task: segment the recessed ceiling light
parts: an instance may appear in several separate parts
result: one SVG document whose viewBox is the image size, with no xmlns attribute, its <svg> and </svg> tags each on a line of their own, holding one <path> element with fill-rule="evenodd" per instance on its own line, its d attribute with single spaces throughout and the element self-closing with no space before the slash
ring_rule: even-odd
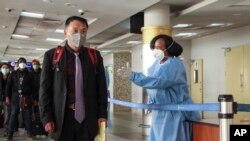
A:
<svg viewBox="0 0 250 141">
<path fill-rule="evenodd" d="M 8 28 L 8 26 L 4 25 L 2 25 L 3 30 L 4 29 Z"/>
<path fill-rule="evenodd" d="M 35 48 L 35 50 L 42 51 L 47 51 L 49 49 L 43 48 Z"/>
<path fill-rule="evenodd" d="M 133 44 L 133 45 L 142 43 L 142 41 L 129 41 L 125 44 Z"/>
<path fill-rule="evenodd" d="M 12 37 L 17 38 L 29 38 L 29 36 L 25 35 L 23 35 L 13 34 Z"/>
<path fill-rule="evenodd" d="M 64 29 L 56 29 L 55 32 L 60 33 L 64 33 Z"/>
<path fill-rule="evenodd" d="M 47 41 L 57 42 L 61 42 L 65 40 L 53 38 L 46 38 Z"/>
<path fill-rule="evenodd" d="M 208 27 L 214 27 L 226 25 L 223 23 L 213 23 L 207 26 Z"/>
<path fill-rule="evenodd" d="M 197 35 L 197 33 L 179 33 L 175 35 L 177 37 L 184 36 L 188 37 Z"/>
<path fill-rule="evenodd" d="M 20 15 L 22 16 L 36 18 L 43 18 L 44 16 L 45 15 L 40 13 L 36 13 L 30 12 L 22 11 Z"/>
<path fill-rule="evenodd" d="M 93 23 L 97 20 L 97 18 L 93 18 L 91 19 L 87 19 L 88 25 L 92 24 Z"/>
<path fill-rule="evenodd" d="M 63 5 L 71 7 L 76 7 L 78 5 L 70 3 L 66 3 Z"/>
<path fill-rule="evenodd" d="M 53 1 L 51 0 L 43 0 L 43 2 L 48 3 L 53 3 Z"/>
<path fill-rule="evenodd" d="M 174 26 L 172 27 L 174 28 L 183 28 L 192 26 L 192 24 L 178 24 Z"/>
<path fill-rule="evenodd" d="M 207 26 L 208 27 L 217 27 L 228 26 L 232 25 L 232 23 L 213 23 Z"/>
</svg>

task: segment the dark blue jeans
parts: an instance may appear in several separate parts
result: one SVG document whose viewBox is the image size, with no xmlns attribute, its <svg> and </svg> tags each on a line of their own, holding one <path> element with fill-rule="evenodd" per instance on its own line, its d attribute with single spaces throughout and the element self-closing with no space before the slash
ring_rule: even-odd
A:
<svg viewBox="0 0 250 141">
<path fill-rule="evenodd" d="M 17 124 L 16 121 L 17 123 L 16 117 L 17 119 L 20 109 L 19 104 L 11 104 L 11 113 L 9 123 L 9 129 L 8 134 L 13 135 L 14 131 L 15 128 Z M 22 117 L 24 121 L 25 127 L 25 131 L 26 129 L 27 133 L 31 133 L 32 127 L 32 109 L 31 105 L 29 106 L 28 106 L 22 109 L 21 113 L 23 117 Z"/>
<path fill-rule="evenodd" d="M 10 116 L 11 112 L 11 106 L 6 104 L 4 104 L 4 125 L 5 131 L 4 132 L 8 133 L 8 129 Z"/>
</svg>

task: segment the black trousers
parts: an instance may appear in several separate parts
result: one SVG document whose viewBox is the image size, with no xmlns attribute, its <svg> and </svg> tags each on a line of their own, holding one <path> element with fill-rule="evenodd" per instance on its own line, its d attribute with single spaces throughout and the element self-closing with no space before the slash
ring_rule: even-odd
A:
<svg viewBox="0 0 250 141">
<path fill-rule="evenodd" d="M 87 127 L 84 120 L 81 124 L 76 121 L 74 117 L 74 110 L 72 109 L 68 109 L 66 108 L 65 114 L 64 121 L 62 129 L 62 132 L 59 141 L 94 141 L 94 138 L 96 137 L 91 137 L 88 132 Z"/>
</svg>

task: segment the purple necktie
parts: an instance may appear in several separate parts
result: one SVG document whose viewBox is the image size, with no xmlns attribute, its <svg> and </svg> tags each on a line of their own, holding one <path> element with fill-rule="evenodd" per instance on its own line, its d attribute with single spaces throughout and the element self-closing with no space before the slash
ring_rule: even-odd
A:
<svg viewBox="0 0 250 141">
<path fill-rule="evenodd" d="M 74 53 L 76 57 L 75 60 L 75 119 L 81 124 L 85 117 L 84 97 L 83 94 L 83 80 L 82 69 L 81 62 L 78 55 L 80 53 Z"/>
</svg>

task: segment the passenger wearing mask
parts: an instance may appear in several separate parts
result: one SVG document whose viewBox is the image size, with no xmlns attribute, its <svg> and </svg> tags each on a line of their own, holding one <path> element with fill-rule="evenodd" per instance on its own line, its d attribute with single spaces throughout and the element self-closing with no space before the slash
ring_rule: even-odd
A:
<svg viewBox="0 0 250 141">
<path fill-rule="evenodd" d="M 46 52 L 44 56 L 41 77 L 39 95 L 39 107 L 42 121 L 46 131 L 50 133 L 55 141 L 94 141 L 101 123 L 107 121 L 107 90 L 104 71 L 103 60 L 99 51 L 93 49 L 90 50 L 84 46 L 88 29 L 88 24 L 86 19 L 76 16 L 71 16 L 66 20 L 64 33 L 67 40 L 64 46 L 52 49 Z M 97 63 L 93 63 L 88 51 L 92 51 L 96 53 L 95 55 Z M 56 58 L 52 57 L 57 54 Z M 57 53 L 56 49 L 60 49 Z M 61 55 L 61 59 L 57 59 Z"/>
<path fill-rule="evenodd" d="M 189 94 L 187 82 L 186 73 L 184 66 L 181 60 L 178 56 L 180 56 L 183 50 L 181 46 L 176 42 L 170 36 L 166 35 L 158 35 L 151 40 L 150 47 L 152 50 L 153 55 L 156 59 L 152 66 L 148 70 L 148 74 L 147 76 L 142 73 L 135 72 L 131 72 L 131 69 L 128 67 L 123 67 L 122 69 L 118 70 L 118 74 L 124 78 L 128 78 L 137 85 L 147 89 L 147 93 L 149 98 L 148 101 L 149 104 L 189 104 L 193 103 L 191 98 Z M 190 122 L 186 122 L 186 120 L 200 120 L 199 112 L 181 111 L 174 111 L 156 110 L 152 110 L 152 120 L 149 141 L 191 141 L 191 131 L 192 127 Z"/>
<path fill-rule="evenodd" d="M 14 70 L 12 71 L 17 71 L 19 67 L 19 64 L 17 63 L 15 63 Z"/>
<path fill-rule="evenodd" d="M 40 64 L 39 60 L 35 59 L 33 60 L 32 61 L 32 67 L 31 71 L 33 80 L 32 84 L 33 82 L 33 101 L 34 111 L 35 115 L 37 113 L 39 113 L 38 103 L 39 97 L 40 80 L 41 71 Z"/>
<path fill-rule="evenodd" d="M 19 69 L 11 73 L 7 81 L 6 90 L 6 104 L 11 104 L 11 113 L 9 123 L 9 127 L 8 131 L 7 140 L 12 140 L 13 138 L 14 129 L 16 124 L 16 119 L 18 116 L 19 111 L 21 111 L 22 117 L 24 121 L 25 129 L 27 133 L 26 136 L 27 140 L 33 140 L 33 137 L 31 133 L 32 115 L 32 77 L 30 73 L 26 68 L 26 59 L 24 58 L 19 58 L 17 63 L 19 64 Z"/>
<path fill-rule="evenodd" d="M 0 71 L 1 69 L 0 78 L 0 102 L 1 106 L 0 111 L 4 110 L 3 111 L 4 115 L 4 124 L 3 122 L 4 130 L 4 136 L 6 136 L 8 131 L 8 126 L 10 114 L 10 106 L 5 103 L 6 91 L 6 86 L 8 77 L 10 73 L 10 68 L 9 64 L 5 63 L 3 63 L 0 68 L 1 68 Z"/>
</svg>

